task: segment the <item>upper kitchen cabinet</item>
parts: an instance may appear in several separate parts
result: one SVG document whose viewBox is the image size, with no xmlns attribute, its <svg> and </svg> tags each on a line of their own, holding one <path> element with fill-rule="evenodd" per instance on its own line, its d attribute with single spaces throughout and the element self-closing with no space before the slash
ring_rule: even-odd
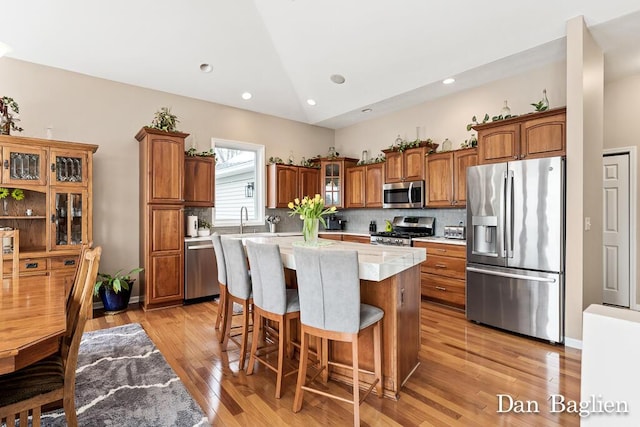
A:
<svg viewBox="0 0 640 427">
<path fill-rule="evenodd" d="M 353 167 L 346 169 L 346 191 L 345 196 L 346 208 L 382 208 L 382 188 L 384 181 L 384 163 L 375 163 L 372 164 Z"/>
<path fill-rule="evenodd" d="M 542 157 L 561 156 L 566 155 L 566 108 L 562 107 L 538 113 L 527 114 L 513 118 L 474 126 L 478 133 L 479 164 L 493 163 Z"/>
<path fill-rule="evenodd" d="M 307 195 L 311 197 L 320 193 L 319 183 L 320 169 L 300 166 L 279 164 L 271 164 L 267 166 L 267 208 L 284 208 L 288 207 L 288 203 L 292 201 L 296 198 L 302 198 Z"/>
<path fill-rule="evenodd" d="M 385 154 L 386 159 L 385 164 L 385 182 L 388 183 L 425 180 L 425 155 L 431 150 L 438 146 L 429 142 L 423 141 L 418 147 L 410 148 L 400 151 L 389 149 L 382 150 Z"/>
<path fill-rule="evenodd" d="M 143 127 L 135 137 L 140 143 L 140 150 L 141 194 L 145 196 L 144 203 L 184 204 L 184 140 L 189 134 L 177 132 L 167 132 L 147 127 Z"/>
<path fill-rule="evenodd" d="M 213 207 L 215 199 L 215 157 L 201 157 L 195 156 L 193 157 L 185 157 L 184 182 L 184 194 L 185 206 L 192 207 Z"/>
<path fill-rule="evenodd" d="M 427 156 L 427 207 L 452 207 L 461 208 L 466 206 L 466 171 L 468 167 L 476 165 L 478 161 L 477 148 L 471 148 L 467 149 L 437 153 L 433 153 Z"/>
<path fill-rule="evenodd" d="M 87 152 L 78 150 L 60 150 L 52 148 L 50 151 L 51 163 L 50 174 L 50 181 L 52 185 L 80 187 L 86 187 L 89 179 L 88 175 L 87 160 Z"/>
<path fill-rule="evenodd" d="M 352 167 L 356 165 L 358 161 L 357 159 L 342 157 L 337 157 L 333 158 L 321 158 L 315 160 L 320 162 L 320 176 L 321 174 L 320 195 L 324 198 L 326 206 L 334 206 L 338 208 L 345 207 L 344 195 L 346 186 L 345 181 L 346 175 L 346 168 Z"/>
</svg>

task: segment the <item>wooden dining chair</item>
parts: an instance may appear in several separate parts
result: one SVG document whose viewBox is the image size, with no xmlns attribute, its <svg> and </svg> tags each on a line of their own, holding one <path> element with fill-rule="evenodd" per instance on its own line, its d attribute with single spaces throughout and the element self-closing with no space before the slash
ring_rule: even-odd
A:
<svg viewBox="0 0 640 427">
<path fill-rule="evenodd" d="M 13 238 L 12 265 L 12 272 L 11 274 L 13 278 L 17 278 L 19 275 L 19 229 L 13 230 L 6 230 L 0 231 L 0 242 L 3 242 L 3 238 Z M 0 262 L 0 278 L 4 278 L 4 262 Z"/>
<path fill-rule="evenodd" d="M 221 344 L 221 350 L 226 352 L 229 339 L 233 338 L 231 332 L 234 303 L 241 305 L 242 309 L 242 329 L 240 342 L 234 341 L 240 348 L 239 369 L 243 370 L 245 364 L 249 331 L 249 322 L 251 315 L 250 309 L 253 303 L 251 277 L 249 271 L 249 267 L 243 245 L 240 239 L 226 238 L 221 240 L 223 249 L 226 268 L 227 284 L 225 323 L 225 327 Z"/>
<path fill-rule="evenodd" d="M 380 308 L 361 303 L 358 256 L 357 251 L 320 251 L 316 249 L 294 247 L 294 251 L 301 315 L 301 349 L 298 375 L 293 407 L 293 412 L 299 412 L 302 407 L 304 390 L 349 403 L 353 406 L 355 427 L 360 425 L 359 405 L 375 387 L 379 397 L 382 397 L 382 357 L 381 326 L 384 313 Z M 352 349 L 352 368 L 353 394 L 351 400 L 308 385 L 306 379 L 309 349 L 309 336 L 314 336 L 323 340 L 335 341 L 350 342 Z M 359 372 L 367 372 L 359 367 L 359 348 L 358 344 L 360 333 L 373 328 L 373 338 L 374 380 L 363 396 L 360 396 Z M 342 364 L 330 361 L 328 351 L 323 347 L 321 357 L 322 373 L 327 373 L 331 365 L 346 366 Z"/>
<path fill-rule="evenodd" d="M 251 269 L 251 273 L 253 296 L 253 332 L 249 363 L 247 369 L 247 375 L 252 375 L 256 360 L 257 361 L 276 373 L 276 384 L 275 397 L 280 399 L 283 377 L 295 373 L 297 369 L 290 370 L 286 375 L 284 371 L 284 363 L 285 355 L 291 358 L 292 354 L 291 331 L 291 322 L 297 320 L 300 316 L 300 309 L 297 289 L 286 289 L 284 271 L 279 246 L 275 244 L 263 244 L 247 241 L 246 249 Z M 262 319 L 267 319 L 278 323 L 277 338 L 278 343 L 277 349 L 272 345 L 265 345 L 259 349 L 260 333 L 262 331 L 263 341 L 267 342 L 266 332 L 267 330 L 266 323 L 263 324 Z M 267 356 L 275 350 L 279 351 L 276 365 L 270 363 Z"/>
<path fill-rule="evenodd" d="M 93 286 L 96 280 L 101 254 L 101 247 L 86 251 L 80 262 L 80 268 L 76 278 L 75 287 L 81 288 L 82 292 L 74 292 L 73 300 L 67 313 L 67 324 L 65 333 L 62 338 L 59 352 L 47 358 L 13 373 L 0 376 L 0 390 L 11 390 L 11 393 L 0 393 L 0 423 L 4 422 L 10 427 L 15 426 L 15 422 L 18 418 L 21 426 L 26 426 L 28 417 L 32 415 L 32 426 L 37 427 L 41 425 L 41 410 L 42 406 L 62 400 L 67 423 L 70 427 L 77 427 L 78 423 L 75 405 L 75 379 L 79 347 L 86 322 L 90 315 Z"/>
</svg>

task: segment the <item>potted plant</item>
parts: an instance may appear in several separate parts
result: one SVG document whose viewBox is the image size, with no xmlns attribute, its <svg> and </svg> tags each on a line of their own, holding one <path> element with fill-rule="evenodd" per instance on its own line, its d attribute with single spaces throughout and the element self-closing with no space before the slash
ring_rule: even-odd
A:
<svg viewBox="0 0 640 427">
<path fill-rule="evenodd" d="M 203 219 L 198 219 L 198 236 L 209 236 L 210 234 L 210 230 L 212 226 L 209 222 Z"/>
<path fill-rule="evenodd" d="M 176 115 L 171 113 L 171 109 L 167 107 L 163 107 L 158 111 L 156 112 L 153 120 L 150 126 L 152 128 L 168 132 L 177 132 L 176 126 L 179 121 Z"/>
<path fill-rule="evenodd" d="M 135 280 L 130 276 L 141 272 L 144 268 L 134 268 L 124 275 L 121 269 L 113 275 L 105 273 L 98 273 L 98 279 L 94 286 L 94 295 L 97 296 L 99 295 L 107 312 L 119 312 L 126 309 L 130 300 L 131 292 Z"/>
</svg>

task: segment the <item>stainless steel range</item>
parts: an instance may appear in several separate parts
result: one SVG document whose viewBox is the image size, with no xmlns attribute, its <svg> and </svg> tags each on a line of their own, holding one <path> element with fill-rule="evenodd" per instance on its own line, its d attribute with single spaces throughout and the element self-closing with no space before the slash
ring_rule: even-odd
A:
<svg viewBox="0 0 640 427">
<path fill-rule="evenodd" d="M 412 246 L 412 238 L 432 236 L 435 232 L 435 218 L 431 217 L 399 216 L 395 216 L 392 222 L 392 231 L 371 233 L 370 244 L 375 244 L 399 246 Z"/>
</svg>

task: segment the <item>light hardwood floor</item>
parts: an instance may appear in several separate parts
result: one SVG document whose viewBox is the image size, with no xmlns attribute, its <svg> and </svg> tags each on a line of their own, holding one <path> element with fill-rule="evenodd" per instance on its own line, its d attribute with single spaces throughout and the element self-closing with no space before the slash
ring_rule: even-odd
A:
<svg viewBox="0 0 640 427">
<path fill-rule="evenodd" d="M 464 313 L 423 301 L 421 307 L 422 328 L 421 335 L 420 365 L 402 389 L 399 401 L 380 399 L 372 393 L 363 403 L 361 409 L 362 424 L 376 426 L 568 426 L 579 425 L 579 417 L 574 414 L 550 412 L 549 395 L 560 394 L 567 400 L 578 400 L 580 388 L 580 351 L 517 336 L 466 321 Z M 140 322 L 190 392 L 205 411 L 213 425 L 228 426 L 272 426 L 287 425 L 306 426 L 351 425 L 353 418 L 349 405 L 309 393 L 305 393 L 302 411 L 296 414 L 291 411 L 295 386 L 295 374 L 284 379 L 282 399 L 275 399 L 275 374 L 257 363 L 253 376 L 238 371 L 238 348 L 231 342 L 227 353 L 220 351 L 214 324 L 217 305 L 213 301 L 180 307 L 146 312 L 133 307 L 122 314 L 98 317 L 88 322 L 86 330 L 93 330 L 134 322 Z M 517 400 L 538 402 L 539 413 L 498 413 L 498 394 L 508 395 Z M 328 386 L 333 390 L 347 388 L 330 381 Z"/>
</svg>

